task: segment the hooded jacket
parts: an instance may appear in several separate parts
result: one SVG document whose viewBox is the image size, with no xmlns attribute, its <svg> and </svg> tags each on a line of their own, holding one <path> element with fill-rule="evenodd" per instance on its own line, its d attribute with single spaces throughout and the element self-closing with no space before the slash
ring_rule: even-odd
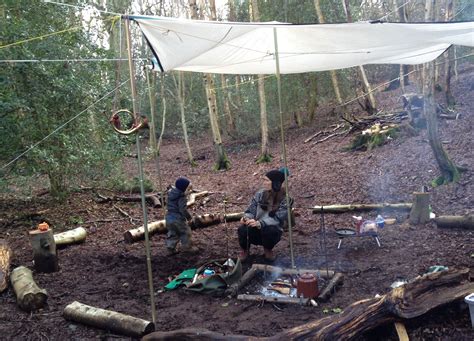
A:
<svg viewBox="0 0 474 341">
<path fill-rule="evenodd" d="M 185 193 L 173 186 L 168 192 L 168 200 L 167 207 L 166 222 L 183 221 L 191 219 L 191 215 L 187 209 L 187 199 Z"/>
<path fill-rule="evenodd" d="M 284 226 L 288 219 L 288 215 L 287 208 L 286 199 L 284 196 L 275 212 L 272 217 L 270 215 L 270 211 L 264 203 L 263 199 L 265 190 L 259 190 L 254 196 L 250 204 L 243 214 L 245 218 L 258 220 L 260 223 L 262 228 L 269 226 L 275 226 L 282 230 Z M 290 197 L 290 207 L 293 201 Z"/>
</svg>

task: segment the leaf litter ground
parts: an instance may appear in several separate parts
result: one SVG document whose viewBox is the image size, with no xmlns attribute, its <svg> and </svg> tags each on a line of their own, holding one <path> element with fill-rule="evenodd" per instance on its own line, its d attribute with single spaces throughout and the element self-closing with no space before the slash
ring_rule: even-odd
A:
<svg viewBox="0 0 474 341">
<path fill-rule="evenodd" d="M 344 283 L 328 302 L 315 307 L 263 304 L 201 295 L 180 290 L 165 293 L 161 290 L 170 276 L 212 260 L 239 255 L 236 235 L 237 223 L 223 224 L 194 231 L 193 239 L 202 252 L 194 256 L 177 255 L 170 257 L 166 255 L 163 234 L 151 237 L 151 250 L 158 330 L 167 331 L 183 328 L 196 327 L 227 333 L 257 336 L 271 336 L 283 330 L 332 314 L 356 301 L 388 292 L 392 283 L 400 279 L 411 279 L 425 272 L 431 265 L 442 265 L 455 268 L 474 266 L 474 232 L 460 229 L 442 230 L 432 223 L 411 227 L 406 221 L 406 213 L 383 212 L 384 216 L 397 218 L 397 222 L 380 230 L 381 249 L 371 238 L 352 238 L 344 240 L 341 250 L 337 250 L 338 236 L 333 232 L 337 228 L 353 226 L 351 214 L 326 214 L 324 218 L 327 231 L 327 253 L 322 252 L 321 216 L 312 214 L 311 207 L 318 205 L 389 202 L 410 202 L 414 191 L 418 191 L 438 175 L 437 167 L 425 133 L 386 144 L 369 152 L 341 152 L 350 142 L 352 136 L 335 138 L 316 145 L 302 143 L 306 138 L 319 130 L 325 122 L 309 128 L 290 128 L 287 134 L 288 162 L 291 173 L 290 192 L 294 198 L 297 211 L 297 222 L 293 235 L 296 266 L 308 268 L 327 268 L 345 273 Z M 85 244 L 70 246 L 59 250 L 60 271 L 52 274 L 35 274 L 36 283 L 49 292 L 48 306 L 39 312 L 28 314 L 18 309 L 12 287 L 0 295 L 0 339 L 47 339 L 52 340 L 110 338 L 119 337 L 105 331 L 64 320 L 62 313 L 65 306 L 74 301 L 151 320 L 144 242 L 128 245 L 123 242 L 123 232 L 135 226 L 113 206 L 119 207 L 138 220 L 133 223 L 140 226 L 141 208 L 139 203 L 98 203 L 95 191 L 81 191 L 72 195 L 65 204 L 56 204 L 47 195 L 22 198 L 12 195 L 3 195 L 0 202 L 0 234 L 11 246 L 14 252 L 12 266 L 32 266 L 32 255 L 26 232 L 46 218 L 57 232 L 81 225 L 89 231 Z M 161 171 L 165 185 L 172 184 L 177 175 L 185 175 L 191 179 L 196 189 L 212 191 L 207 202 L 199 199 L 192 214 L 235 212 L 244 210 L 266 171 L 281 166 L 279 141 L 272 140 L 272 152 L 275 158 L 270 164 L 259 165 L 255 163 L 259 150 L 258 146 L 237 142 L 226 143 L 233 169 L 225 172 L 213 171 L 213 147 L 209 138 L 201 138 L 192 143 L 198 166 L 192 168 L 186 161 L 186 153 L 181 140 L 166 140 L 162 148 Z M 473 212 L 474 116 L 473 71 L 466 70 L 454 87 L 461 119 L 440 122 L 441 138 L 448 153 L 457 164 L 469 168 L 458 183 L 431 189 L 431 205 L 436 215 L 460 215 Z M 455 303 L 431 312 L 422 317 L 405 322 L 409 337 L 416 340 L 454 339 L 459 340 L 474 340 L 467 307 L 464 303 Z M 275 266 L 290 267 L 288 232 L 275 248 L 278 256 Z M 360 338 L 398 340 L 393 325 L 384 325 Z M 398 107 L 399 90 L 378 94 L 381 107 Z M 159 184 L 154 160 L 148 160 L 145 165 L 146 176 Z M 138 176 L 136 159 L 124 159 L 124 165 L 130 177 Z M 149 222 L 162 219 L 162 210 L 148 207 Z M 261 247 L 253 247 L 252 262 L 263 262 Z M 364 219 L 375 219 L 375 213 L 363 214 Z M 229 200 L 224 208 L 224 197 Z"/>
</svg>

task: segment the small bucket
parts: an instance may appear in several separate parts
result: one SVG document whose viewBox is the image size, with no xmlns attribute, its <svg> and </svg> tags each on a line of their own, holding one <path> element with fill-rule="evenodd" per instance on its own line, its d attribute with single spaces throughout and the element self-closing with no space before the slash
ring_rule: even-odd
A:
<svg viewBox="0 0 474 341">
<path fill-rule="evenodd" d="M 464 298 L 464 301 L 468 304 L 470 313 L 471 324 L 473 329 L 474 329 L 474 293 L 472 293 Z"/>
</svg>

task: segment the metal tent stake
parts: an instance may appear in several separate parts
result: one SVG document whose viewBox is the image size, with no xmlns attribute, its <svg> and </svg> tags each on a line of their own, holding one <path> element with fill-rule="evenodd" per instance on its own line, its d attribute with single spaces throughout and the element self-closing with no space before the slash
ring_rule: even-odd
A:
<svg viewBox="0 0 474 341">
<path fill-rule="evenodd" d="M 139 131 L 136 131 L 136 141 L 139 173 L 139 177 L 143 215 L 145 240 L 148 280 L 150 295 L 150 300 L 152 311 L 152 320 L 154 325 L 156 325 L 156 310 L 154 296 L 153 280 L 151 262 L 151 257 L 149 241 L 148 224 L 147 213 L 143 180 L 143 170 L 140 146 Z M 131 87 L 133 110 L 135 116 L 138 115 L 138 110 L 136 98 L 136 94 L 134 72 L 131 48 L 131 37 L 129 23 L 130 18 L 126 17 L 125 22 L 126 35 L 128 55 L 129 66 Z"/>
<path fill-rule="evenodd" d="M 276 69 L 277 83 L 278 97 L 279 111 L 280 123 L 281 139 L 283 159 L 285 168 L 288 169 L 286 148 L 284 131 L 282 106 L 281 93 L 281 89 L 280 68 L 279 61 L 278 46 L 277 31 L 275 27 L 273 28 L 274 36 L 275 53 Z M 287 212 L 289 235 L 290 252 L 291 264 L 292 268 L 295 268 L 292 233 L 292 229 L 291 212 L 289 192 L 288 179 L 288 174 L 285 170 L 284 174 L 285 176 L 285 186 L 286 196 Z"/>
</svg>

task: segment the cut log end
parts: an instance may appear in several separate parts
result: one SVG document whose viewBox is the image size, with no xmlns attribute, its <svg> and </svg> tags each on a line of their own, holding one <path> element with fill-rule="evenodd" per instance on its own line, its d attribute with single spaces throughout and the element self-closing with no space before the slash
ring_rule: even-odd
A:
<svg viewBox="0 0 474 341">
<path fill-rule="evenodd" d="M 63 314 L 66 319 L 99 328 L 110 330 L 116 333 L 133 337 L 141 337 L 154 331 L 155 329 L 153 322 L 116 312 L 86 305 L 76 301 L 65 307 Z"/>
</svg>

